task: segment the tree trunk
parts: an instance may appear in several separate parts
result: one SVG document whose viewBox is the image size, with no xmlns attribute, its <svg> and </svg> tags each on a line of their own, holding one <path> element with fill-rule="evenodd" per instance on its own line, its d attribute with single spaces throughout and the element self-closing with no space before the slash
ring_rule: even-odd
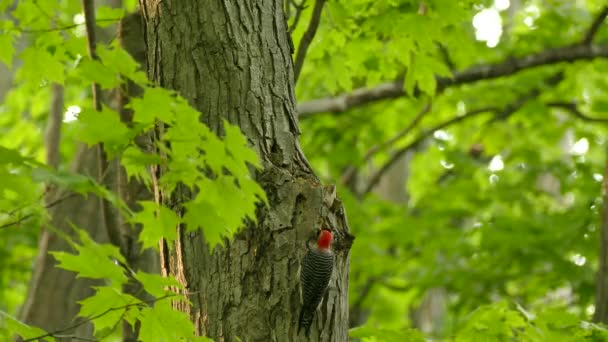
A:
<svg viewBox="0 0 608 342">
<path fill-rule="evenodd" d="M 308 239 L 315 234 L 321 220 L 325 219 L 334 231 L 336 263 L 330 286 L 311 329 L 311 341 L 346 341 L 348 324 L 348 251 L 352 243 L 341 203 L 335 196 L 334 187 L 322 187 L 298 146 L 298 134 L 293 87 L 293 69 L 288 35 L 282 8 L 282 2 L 278 0 L 247 2 L 236 0 L 199 1 L 195 0 L 173 1 L 141 0 L 146 25 L 147 63 L 149 77 L 161 86 L 176 90 L 203 114 L 203 120 L 212 129 L 221 134 L 222 117 L 239 126 L 263 161 L 264 169 L 256 176 L 268 195 L 270 207 L 258 209 L 258 227 L 248 227 L 223 248 L 209 250 L 202 233 L 185 233 L 181 227 L 174 249 L 162 248 L 161 265 L 164 274 L 175 275 L 191 295 L 192 307 L 177 307 L 189 314 L 199 334 L 204 334 L 218 341 L 297 341 L 297 321 L 300 309 L 298 269 Z M 161 200 L 171 196 L 161 193 Z"/>
</svg>

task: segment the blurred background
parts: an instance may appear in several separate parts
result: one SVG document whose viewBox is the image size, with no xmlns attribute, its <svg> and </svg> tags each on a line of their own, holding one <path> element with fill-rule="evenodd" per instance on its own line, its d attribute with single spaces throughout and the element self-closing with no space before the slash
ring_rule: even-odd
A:
<svg viewBox="0 0 608 342">
<path fill-rule="evenodd" d="M 606 322 L 606 244 L 607 216 L 601 214 L 604 189 L 608 111 L 606 104 L 608 84 L 606 5 L 604 1 L 515 0 L 477 1 L 328 1 L 297 84 L 303 147 L 309 160 L 326 181 L 336 183 L 346 205 L 350 226 L 357 238 L 351 252 L 350 327 L 377 328 L 382 340 L 397 340 L 393 332 L 415 327 L 426 336 L 438 339 L 467 339 L 478 334 L 489 340 L 573 340 L 606 337 L 584 322 Z M 299 39 L 307 25 L 298 25 L 294 37 Z"/>
</svg>

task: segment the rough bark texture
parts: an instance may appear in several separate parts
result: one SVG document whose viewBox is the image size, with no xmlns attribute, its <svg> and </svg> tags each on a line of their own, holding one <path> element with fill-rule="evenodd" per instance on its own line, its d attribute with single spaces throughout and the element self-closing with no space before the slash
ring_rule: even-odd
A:
<svg viewBox="0 0 608 342">
<path fill-rule="evenodd" d="M 306 243 L 324 218 L 335 232 L 336 265 L 329 289 L 313 323 L 310 336 L 312 341 L 346 341 L 348 324 L 348 251 L 353 239 L 347 232 L 344 210 L 332 187 L 322 187 L 299 148 L 293 84 L 293 69 L 287 30 L 282 10 L 282 0 L 247 2 L 237 0 L 187 1 L 142 0 L 141 5 L 146 23 L 146 34 L 148 75 L 159 85 L 178 91 L 203 113 L 203 121 L 220 134 L 222 117 L 238 125 L 263 160 L 264 170 L 258 174 L 258 179 L 266 191 L 270 202 L 269 208 L 260 210 L 258 227 L 248 227 L 223 249 L 209 251 L 202 233 L 180 233 L 172 253 L 165 248 L 161 252 L 161 266 L 165 274 L 175 275 L 191 295 L 192 307 L 178 307 L 190 314 L 198 332 L 219 341 L 236 341 L 238 337 L 245 341 L 297 341 L 297 320 L 300 308 L 298 270 L 301 258 L 306 250 Z M 171 194 L 161 194 L 160 200 L 167 201 Z"/>
</svg>

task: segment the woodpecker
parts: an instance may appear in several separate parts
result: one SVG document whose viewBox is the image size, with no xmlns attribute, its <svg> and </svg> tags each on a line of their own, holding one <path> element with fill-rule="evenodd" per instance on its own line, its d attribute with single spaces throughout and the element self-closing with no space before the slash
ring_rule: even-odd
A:
<svg viewBox="0 0 608 342">
<path fill-rule="evenodd" d="M 300 273 L 302 300 L 303 303 L 299 319 L 298 334 L 303 328 L 308 336 L 315 312 L 323 297 L 327 289 L 334 265 L 334 256 L 330 248 L 333 238 L 332 234 L 329 230 L 323 229 L 320 233 L 315 246 L 309 248 L 302 261 Z"/>
</svg>

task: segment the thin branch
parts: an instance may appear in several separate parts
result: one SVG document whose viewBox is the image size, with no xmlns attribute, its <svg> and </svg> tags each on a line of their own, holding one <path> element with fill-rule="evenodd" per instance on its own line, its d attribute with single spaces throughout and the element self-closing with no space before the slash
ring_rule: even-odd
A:
<svg viewBox="0 0 608 342">
<path fill-rule="evenodd" d="M 85 24 L 87 39 L 87 43 L 88 51 L 91 59 L 96 60 L 100 60 L 96 52 L 96 41 L 95 28 L 96 24 L 95 15 L 95 9 L 94 0 L 82 0 L 82 4 L 85 20 Z M 101 92 L 100 88 L 98 84 L 94 82 L 92 86 L 92 92 L 94 104 L 95 111 L 101 111 L 101 97 L 100 99 Z"/>
<path fill-rule="evenodd" d="M 523 70 L 541 66 L 574 61 L 608 57 L 608 46 L 592 46 L 591 43 L 608 14 L 608 6 L 604 6 L 598 14 L 582 39 L 580 44 L 569 45 L 558 48 L 547 49 L 540 52 L 517 58 L 507 58 L 499 63 L 474 66 L 460 72 L 455 72 L 452 78 L 437 78 L 437 94 L 449 87 L 511 75 Z M 354 107 L 381 100 L 395 98 L 406 95 L 403 89 L 403 77 L 399 76 L 395 81 L 384 83 L 372 88 L 361 88 L 340 96 L 308 101 L 298 104 L 298 111 L 300 119 L 308 118 L 315 114 L 327 112 L 343 112 Z M 449 55 L 440 44 L 440 52 L 449 64 Z M 420 95 L 420 91 L 417 87 L 413 94 L 415 98 Z"/>
<path fill-rule="evenodd" d="M 585 45 L 587 45 L 591 44 L 594 38 L 602 24 L 608 15 L 608 6 L 606 6 L 602 8 L 602 9 L 595 18 L 587 32 L 584 37 L 581 43 Z"/>
<path fill-rule="evenodd" d="M 406 292 L 411 290 L 413 286 L 409 285 L 399 285 L 391 284 L 385 281 L 380 283 L 383 286 L 392 291 L 399 292 Z"/>
<path fill-rule="evenodd" d="M 452 78 L 437 77 L 437 89 L 438 93 L 450 87 L 473 83 L 484 80 L 489 80 L 512 75 L 524 70 L 542 66 L 600 58 L 608 58 L 608 45 L 571 45 L 562 47 L 546 49 L 540 52 L 517 58 L 509 58 L 499 63 L 479 65 L 454 73 Z M 308 118 L 318 113 L 331 112 L 343 112 L 352 108 L 377 101 L 401 97 L 406 95 L 403 89 L 403 80 L 399 79 L 394 81 L 381 84 L 371 88 L 361 88 L 339 96 L 308 101 L 298 104 L 298 110 L 301 119 Z M 420 90 L 416 88 L 412 96 L 416 97 L 420 95 Z"/>
<path fill-rule="evenodd" d="M 359 322 L 363 303 L 367 297 L 371 294 L 371 290 L 376 283 L 383 278 L 379 276 L 373 276 L 368 278 L 362 288 L 359 292 L 359 296 L 353 303 L 350 307 L 349 314 L 350 320 L 349 324 L 349 328 L 352 328 L 361 323 Z"/>
<path fill-rule="evenodd" d="M 376 285 L 380 285 L 390 290 L 398 292 L 403 292 L 411 290 L 413 286 L 403 285 L 396 285 L 388 283 L 386 279 L 389 275 L 385 274 L 385 275 L 372 276 L 367 279 L 359 292 L 358 291 L 359 295 L 353 303 L 350 308 L 349 313 L 350 320 L 349 325 L 349 329 L 354 327 L 361 323 L 361 312 L 364 302 L 372 292 L 373 287 Z"/>
<path fill-rule="evenodd" d="M 453 118 L 434 127 L 426 131 L 422 134 L 410 144 L 396 151 L 391 157 L 371 178 L 365 189 L 360 195 L 364 195 L 370 192 L 388 170 L 395 163 L 407 152 L 415 148 L 427 138 L 431 136 L 436 131 L 447 127 L 479 114 L 487 112 L 492 112 L 496 113 L 496 118 L 506 118 L 518 110 L 529 100 L 539 94 L 538 89 L 534 89 L 528 93 L 521 96 L 518 100 L 502 109 L 494 107 L 490 107 L 472 111 L 462 116 Z M 604 123 L 608 123 L 608 119 L 600 118 L 594 118 L 584 114 L 579 110 L 577 104 L 573 102 L 548 102 L 545 106 L 564 109 L 569 113 L 585 122 Z M 548 79 L 554 80 L 562 73 L 558 73 L 558 75 Z"/>
<path fill-rule="evenodd" d="M 510 116 L 521 108 L 524 104 L 540 95 L 543 89 L 547 87 L 554 87 L 562 81 L 564 76 L 563 71 L 559 71 L 545 78 L 541 85 L 534 87 L 518 97 L 516 100 L 508 104 L 502 109 L 493 108 L 489 110 L 495 112 L 495 116 L 488 122 L 491 123 L 498 120 L 505 120 Z M 470 112 L 460 117 L 455 118 L 437 126 L 419 137 L 419 138 L 409 145 L 402 149 L 397 151 L 382 168 L 371 177 L 370 181 L 362 195 L 366 194 L 372 190 L 374 186 L 378 183 L 384 173 L 388 171 L 392 165 L 398 161 L 407 151 L 416 147 L 436 130 L 442 129 L 449 125 L 462 121 L 461 119 L 470 115 L 480 114 L 479 110 Z M 489 111 L 488 108 L 480 110 L 483 112 Z"/>
<path fill-rule="evenodd" d="M 141 306 L 143 304 L 152 304 L 158 301 L 168 298 L 178 296 L 178 294 L 168 294 L 163 296 L 146 301 L 141 301 L 134 303 L 127 304 L 119 307 L 110 308 L 106 310 L 99 314 L 82 319 L 81 321 L 70 326 L 62 329 L 56 330 L 52 332 L 48 332 L 42 335 L 26 339 L 21 342 L 28 342 L 33 341 L 40 340 L 47 337 L 58 337 L 56 336 L 74 329 L 84 324 L 92 321 L 106 315 L 111 312 L 119 310 L 125 310 L 131 307 L 137 306 Z"/>
<path fill-rule="evenodd" d="M 29 214 L 27 214 L 16 220 L 0 225 L 0 229 L 8 228 L 9 227 L 14 225 L 18 225 L 21 223 L 34 216 L 33 212 Z"/>
<path fill-rule="evenodd" d="M 402 138 L 406 136 L 417 126 L 424 116 L 430 112 L 432 106 L 430 100 L 419 112 L 409 125 L 404 129 L 395 135 L 395 136 L 379 145 L 374 148 L 370 149 L 364 158 L 365 161 L 369 161 L 374 155 L 383 150 L 389 147 Z"/>
<path fill-rule="evenodd" d="M 37 203 L 46 196 L 50 193 L 50 187 L 46 187 L 44 191 L 39 197 L 36 201 L 31 201 L 29 204 L 25 203 L 21 204 L 21 205 L 14 208 L 9 211 L 2 210 L 2 214 L 9 216 L 13 216 L 18 212 L 22 210 L 28 206 Z"/>
<path fill-rule="evenodd" d="M 608 119 L 604 118 L 597 118 L 591 117 L 582 113 L 575 102 L 561 102 L 558 101 L 554 102 L 548 102 L 546 105 L 549 107 L 560 108 L 565 110 L 569 113 L 585 122 L 608 123 Z"/>
<path fill-rule="evenodd" d="M 536 87 L 531 88 L 525 93 L 521 95 L 514 101 L 506 105 L 503 110 L 494 117 L 489 123 L 492 123 L 499 120 L 504 120 L 508 119 L 511 115 L 520 109 L 525 104 L 531 100 L 537 98 L 547 86 L 552 88 L 558 85 L 564 78 L 564 72 L 560 70 L 550 76 L 545 78 L 543 84 Z"/>
<path fill-rule="evenodd" d="M 82 5 L 84 14 L 89 54 L 92 60 L 99 60 L 96 50 L 96 42 L 95 29 L 96 25 L 95 16 L 95 9 L 94 0 L 82 0 Z M 117 246 L 122 252 L 123 248 L 122 238 L 118 228 L 111 220 L 111 215 L 109 205 L 103 198 L 99 198 L 103 221 L 102 226 L 106 229 L 109 239 L 113 245 Z M 98 171 L 98 180 L 101 185 L 102 183 L 108 169 L 107 160 L 102 142 L 97 145 Z M 99 112 L 102 110 L 101 95 L 101 88 L 97 82 L 93 82 L 92 87 L 92 94 L 95 110 Z"/>
<path fill-rule="evenodd" d="M 448 66 L 449 70 L 456 70 L 455 63 L 454 63 L 446 46 L 442 44 L 439 43 L 437 44 L 439 52 L 442 58 L 444 63 Z"/>
<path fill-rule="evenodd" d="M 467 112 L 466 114 L 454 117 L 427 130 L 420 134 L 416 139 L 406 146 L 394 152 L 390 159 L 371 177 L 365 189 L 361 194 L 362 195 L 369 193 L 380 180 L 383 175 L 405 154 L 409 151 L 415 148 L 432 135 L 435 131 L 440 130 L 484 113 L 496 113 L 500 111 L 500 108 L 496 107 L 487 107 Z"/>
<path fill-rule="evenodd" d="M 53 337 L 63 340 L 76 341 L 84 341 L 93 342 L 97 342 L 100 340 L 89 338 L 81 337 L 74 335 L 54 335 Z"/>
<path fill-rule="evenodd" d="M 366 154 L 363 159 L 364 162 L 368 162 L 375 155 L 379 152 L 389 147 L 401 139 L 409 134 L 420 122 L 424 116 L 430 112 L 431 108 L 431 101 L 429 101 L 418 113 L 415 117 L 409 124 L 409 125 L 399 132 L 394 136 L 388 140 L 382 143 L 371 148 Z M 341 178 L 342 180 L 342 184 L 349 184 L 353 179 L 356 173 L 357 168 L 355 166 L 351 166 L 346 169 Z"/>
<path fill-rule="evenodd" d="M 86 24 L 84 23 L 78 23 L 76 24 L 72 24 L 66 25 L 59 27 L 39 29 L 22 29 L 18 27 L 11 28 L 11 30 L 15 30 L 22 33 L 28 34 L 43 33 L 59 31 L 63 31 L 75 28 Z M 97 19 L 96 22 L 118 22 L 121 18 L 103 18 L 101 19 Z M 3 30 L 6 32 L 7 30 Z"/>
<path fill-rule="evenodd" d="M 289 34 L 293 33 L 293 32 L 297 26 L 301 17 L 303 10 L 307 8 L 306 4 L 306 0 L 299 1 L 301 2 L 297 4 L 295 0 L 290 0 L 286 2 L 288 7 L 292 5 L 295 9 L 296 10 L 293 23 L 290 25 L 288 30 Z"/>
<path fill-rule="evenodd" d="M 302 68 L 307 51 L 315 35 L 319 25 L 323 6 L 326 0 L 316 0 L 314 6 L 313 11 L 308 27 L 301 40 L 299 45 L 294 64 L 294 82 L 297 82 L 299 76 Z"/>
<path fill-rule="evenodd" d="M 59 148 L 61 137 L 61 127 L 63 115 L 64 99 L 64 89 L 62 85 L 53 83 L 51 90 L 51 103 L 46 133 L 46 140 L 47 154 L 46 159 L 48 165 L 55 169 L 59 166 Z"/>
<path fill-rule="evenodd" d="M 30 213 L 25 215 L 14 221 L 13 221 L 0 225 L 0 229 L 6 228 L 15 225 L 17 225 L 34 216 L 35 215 L 34 213 Z M 71 193 L 67 195 L 54 201 L 49 203 L 44 206 L 44 209 L 48 209 L 53 207 L 57 205 L 67 199 L 77 195 L 76 193 Z"/>
</svg>

